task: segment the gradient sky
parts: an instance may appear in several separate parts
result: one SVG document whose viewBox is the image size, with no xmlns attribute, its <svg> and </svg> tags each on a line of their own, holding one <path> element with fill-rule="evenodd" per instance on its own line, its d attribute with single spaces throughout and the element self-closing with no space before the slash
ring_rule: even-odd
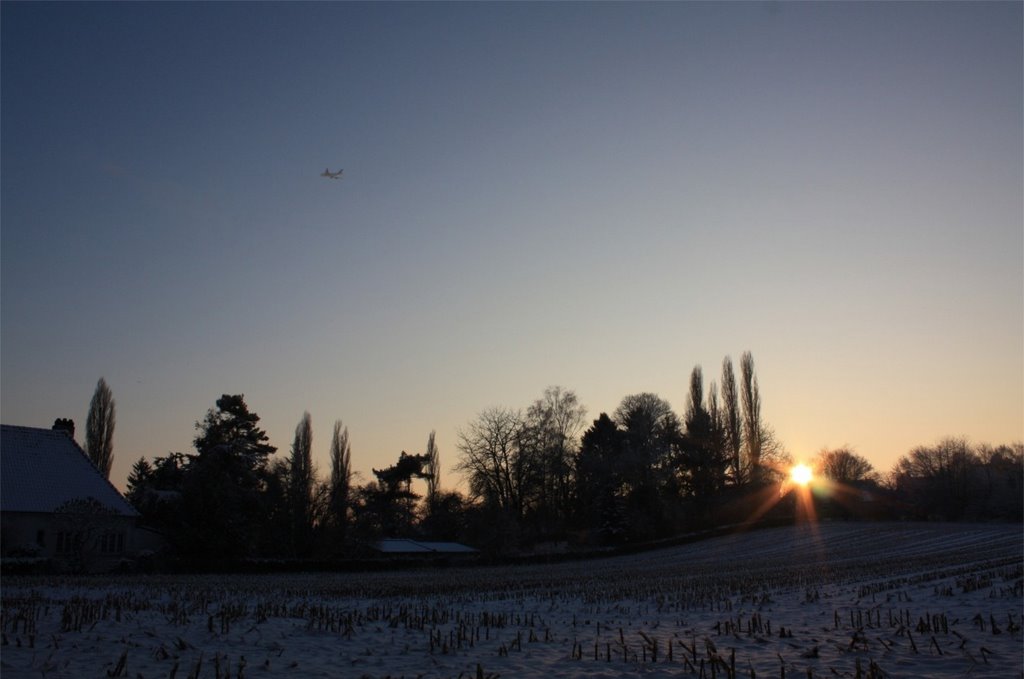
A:
<svg viewBox="0 0 1024 679">
<path fill-rule="evenodd" d="M 1024 439 L 1024 187 L 1022 3 L 569 3 L 564 4 L 2 3 L 1 378 L 3 423 L 49 427 L 57 416 L 76 420 L 79 441 L 97 378 L 105 377 L 118 403 L 112 481 L 121 488 L 136 459 L 192 450 L 194 425 L 223 393 L 242 393 L 284 456 L 304 410 L 313 415 L 315 459 L 326 473 L 333 420 L 348 425 L 356 470 L 393 464 L 401 450 L 420 453 L 434 428 L 446 471 L 457 461 L 456 432 L 489 406 L 525 407 L 551 384 L 574 389 L 592 420 L 631 393 L 655 391 L 683 413 L 691 368 L 700 363 L 707 382 L 718 379 L 723 356 L 754 353 L 766 420 L 796 459 L 826 446 L 850 445 L 883 472 L 911 448 L 952 434 L 995 444 Z M 346 171 L 342 182 L 318 177 L 326 166 Z"/>
</svg>

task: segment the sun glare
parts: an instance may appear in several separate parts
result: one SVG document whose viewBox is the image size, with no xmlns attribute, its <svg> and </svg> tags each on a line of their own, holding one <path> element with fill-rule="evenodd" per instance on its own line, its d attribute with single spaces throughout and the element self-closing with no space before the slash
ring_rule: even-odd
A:
<svg viewBox="0 0 1024 679">
<path fill-rule="evenodd" d="M 802 486 L 807 486 L 812 478 L 812 472 L 810 468 L 803 464 L 798 464 L 792 468 L 790 473 L 792 481 L 796 484 Z"/>
</svg>

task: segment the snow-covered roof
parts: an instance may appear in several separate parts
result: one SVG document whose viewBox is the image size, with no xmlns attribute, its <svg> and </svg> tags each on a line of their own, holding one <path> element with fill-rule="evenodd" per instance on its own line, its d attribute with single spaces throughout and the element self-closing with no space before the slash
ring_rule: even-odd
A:
<svg viewBox="0 0 1024 679">
<path fill-rule="evenodd" d="M 65 431 L 8 425 L 0 425 L 0 510 L 7 512 L 52 512 L 67 501 L 91 497 L 118 514 L 125 516 L 138 516 L 137 512 L 99 471 L 73 439 Z"/>
<path fill-rule="evenodd" d="M 382 553 L 399 554 L 426 554 L 431 553 L 464 554 L 475 553 L 477 550 L 462 544 L 451 542 L 436 542 L 416 541 L 408 539 L 382 539 L 376 543 L 375 548 Z"/>
</svg>

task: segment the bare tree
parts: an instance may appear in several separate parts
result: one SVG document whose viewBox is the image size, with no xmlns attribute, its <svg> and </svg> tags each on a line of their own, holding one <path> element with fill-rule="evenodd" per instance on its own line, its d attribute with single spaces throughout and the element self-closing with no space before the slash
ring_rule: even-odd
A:
<svg viewBox="0 0 1024 679">
<path fill-rule="evenodd" d="M 425 453 L 424 456 L 426 460 L 424 468 L 424 473 L 427 483 L 427 502 L 430 506 L 436 498 L 439 486 L 440 476 L 440 471 L 439 452 L 435 440 L 435 431 L 431 431 L 429 435 Z"/>
<path fill-rule="evenodd" d="M 89 457 L 97 468 L 105 477 L 109 478 L 113 457 L 113 435 L 115 423 L 115 403 L 112 392 L 102 376 L 98 381 L 90 404 L 86 424 L 86 450 Z"/>
<path fill-rule="evenodd" d="M 721 392 L 723 404 L 723 421 L 725 445 L 729 459 L 729 472 L 734 484 L 739 485 L 743 480 L 741 469 L 742 432 L 742 418 L 740 413 L 738 392 L 731 357 L 727 356 L 723 359 Z"/>
<path fill-rule="evenodd" d="M 481 412 L 474 421 L 458 433 L 461 457 L 456 469 L 466 474 L 472 494 L 501 509 L 517 520 L 522 519 L 526 505 L 535 491 L 534 484 L 537 474 L 537 463 L 521 445 L 523 432 L 523 421 L 520 411 L 496 407 Z"/>
<path fill-rule="evenodd" d="M 1008 445 L 992 446 L 983 443 L 975 449 L 980 467 L 978 474 L 980 485 L 977 495 L 983 506 L 984 516 L 1019 521 L 1024 520 L 1024 443 L 1016 442 Z"/>
<path fill-rule="evenodd" d="M 347 525 L 347 515 L 350 502 L 351 480 L 351 454 L 347 427 L 343 427 L 341 420 L 335 420 L 330 450 L 331 466 L 331 473 L 329 493 L 329 500 L 330 514 L 343 539 L 345 526 Z"/>
<path fill-rule="evenodd" d="M 118 532 L 119 523 L 115 512 L 92 497 L 87 497 L 66 501 L 55 509 L 53 513 L 57 529 L 57 549 L 62 555 L 71 571 L 75 573 L 85 573 L 94 566 L 93 559 L 100 550 L 103 536 Z"/>
<path fill-rule="evenodd" d="M 793 458 L 782 442 L 778 440 L 773 428 L 762 422 L 759 430 L 760 448 L 760 465 L 758 469 L 760 482 L 778 482 L 787 477 L 793 462 Z"/>
<path fill-rule="evenodd" d="M 764 430 L 761 420 L 760 410 L 761 406 L 758 383 L 754 370 L 754 361 L 752 355 L 749 351 L 743 354 L 741 358 L 741 393 L 743 409 L 744 437 L 746 448 L 747 466 L 752 480 L 759 481 L 762 477 L 762 451 L 764 440 Z"/>
<path fill-rule="evenodd" d="M 530 449 L 530 455 L 538 463 L 538 501 L 539 519 L 544 524 L 542 532 L 557 530 L 557 524 L 568 517 L 571 499 L 573 462 L 579 445 L 579 437 L 585 423 L 586 409 L 580 404 L 574 391 L 555 386 L 546 389 L 542 398 L 538 399 L 527 409 L 523 440 Z"/>
<path fill-rule="evenodd" d="M 979 459 L 965 438 L 950 438 L 942 439 L 936 446 L 919 446 L 897 461 L 892 474 L 897 489 L 915 498 L 919 508 L 931 513 L 949 518 L 961 518 L 971 498 L 971 470 L 978 465 Z"/>
<path fill-rule="evenodd" d="M 844 483 L 863 481 L 879 481 L 878 475 L 869 461 L 846 447 L 842 447 L 834 450 L 823 449 L 817 454 L 816 467 L 819 474 L 833 481 Z"/>
</svg>

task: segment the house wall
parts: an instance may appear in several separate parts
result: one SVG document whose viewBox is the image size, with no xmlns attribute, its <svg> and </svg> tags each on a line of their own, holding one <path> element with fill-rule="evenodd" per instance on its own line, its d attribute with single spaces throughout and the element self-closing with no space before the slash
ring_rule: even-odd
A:
<svg viewBox="0 0 1024 679">
<path fill-rule="evenodd" d="M 140 550 L 153 548 L 152 539 L 136 529 L 135 517 L 107 516 L 96 519 L 46 513 L 4 512 L 0 516 L 0 558 L 35 556 L 52 560 L 58 567 L 94 571 L 114 570 L 125 559 L 133 559 Z"/>
</svg>

